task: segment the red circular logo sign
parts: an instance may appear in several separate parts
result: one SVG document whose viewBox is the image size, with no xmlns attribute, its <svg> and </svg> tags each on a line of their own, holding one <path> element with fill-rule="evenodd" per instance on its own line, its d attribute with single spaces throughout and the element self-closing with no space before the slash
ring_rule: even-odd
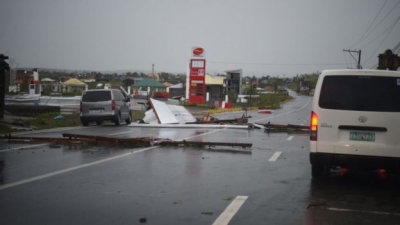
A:
<svg viewBox="0 0 400 225">
<path fill-rule="evenodd" d="M 199 55 L 203 54 L 204 50 L 203 48 L 199 47 L 198 47 L 194 49 L 193 52 L 194 55 Z"/>
</svg>

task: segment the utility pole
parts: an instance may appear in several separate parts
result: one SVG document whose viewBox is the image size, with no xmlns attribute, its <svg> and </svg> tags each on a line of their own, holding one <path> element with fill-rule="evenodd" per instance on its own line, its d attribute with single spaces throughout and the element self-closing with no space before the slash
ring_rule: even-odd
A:
<svg viewBox="0 0 400 225">
<path fill-rule="evenodd" d="M 353 58 L 357 63 L 357 69 L 362 69 L 362 67 L 360 63 L 361 63 L 361 50 L 349 50 L 343 49 L 344 52 L 348 52 Z M 351 53 L 355 53 L 358 54 L 358 62 L 354 55 Z"/>
<path fill-rule="evenodd" d="M 2 54 L 0 54 L 0 119 L 3 119 L 4 117 L 5 96 L 6 82 L 6 71 L 9 71 L 10 69 L 9 64 L 4 60 L 9 59 L 9 57 Z"/>
</svg>

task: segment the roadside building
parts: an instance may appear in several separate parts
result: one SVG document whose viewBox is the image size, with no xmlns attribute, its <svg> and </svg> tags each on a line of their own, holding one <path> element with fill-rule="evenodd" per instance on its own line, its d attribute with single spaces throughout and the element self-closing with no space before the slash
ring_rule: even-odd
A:
<svg viewBox="0 0 400 225">
<path fill-rule="evenodd" d="M 184 98 L 185 96 L 185 92 L 184 83 L 178 83 L 180 84 L 176 84 L 169 87 L 167 89 L 170 98 Z"/>
<path fill-rule="evenodd" d="M 225 76 L 215 76 L 208 74 L 206 74 L 205 81 L 206 87 L 206 91 L 209 95 L 209 100 L 208 104 L 213 106 L 217 104 L 218 106 L 218 102 L 226 100 L 225 99 L 224 86 Z"/>
<path fill-rule="evenodd" d="M 226 88 L 225 93 L 227 93 L 232 90 L 234 90 L 238 96 L 239 95 L 242 94 L 242 69 L 238 69 L 236 70 L 224 71 L 227 73 L 225 83 Z"/>
<path fill-rule="evenodd" d="M 165 92 L 166 94 L 166 86 L 158 81 L 152 78 L 148 78 L 145 77 L 141 78 L 135 78 L 135 84 L 131 86 L 133 91 L 134 97 L 140 97 L 144 98 L 151 97 L 155 95 L 155 93 L 161 92 Z"/>
</svg>

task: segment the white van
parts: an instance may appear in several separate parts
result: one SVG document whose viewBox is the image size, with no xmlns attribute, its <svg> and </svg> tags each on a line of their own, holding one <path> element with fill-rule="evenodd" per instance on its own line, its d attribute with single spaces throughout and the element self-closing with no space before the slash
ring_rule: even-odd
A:
<svg viewBox="0 0 400 225">
<path fill-rule="evenodd" d="M 400 72 L 377 70 L 324 70 L 320 75 L 315 90 L 311 115 L 310 128 L 310 160 L 312 167 L 312 177 L 316 178 L 324 175 L 333 167 L 369 169 L 390 169 L 400 171 Z"/>
</svg>

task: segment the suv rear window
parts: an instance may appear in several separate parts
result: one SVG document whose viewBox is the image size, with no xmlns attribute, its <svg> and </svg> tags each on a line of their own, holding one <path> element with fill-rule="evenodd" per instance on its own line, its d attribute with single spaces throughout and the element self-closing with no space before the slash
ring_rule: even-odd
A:
<svg viewBox="0 0 400 225">
<path fill-rule="evenodd" d="M 342 110 L 365 111 L 392 112 L 400 112 L 400 77 L 363 76 L 326 76 L 323 81 L 320 95 L 319 104 L 320 108 Z"/>
<path fill-rule="evenodd" d="M 88 92 L 84 92 L 82 96 L 82 101 L 85 102 L 95 102 L 106 101 L 110 101 L 111 99 L 111 92 L 109 91 L 90 91 Z"/>
</svg>

